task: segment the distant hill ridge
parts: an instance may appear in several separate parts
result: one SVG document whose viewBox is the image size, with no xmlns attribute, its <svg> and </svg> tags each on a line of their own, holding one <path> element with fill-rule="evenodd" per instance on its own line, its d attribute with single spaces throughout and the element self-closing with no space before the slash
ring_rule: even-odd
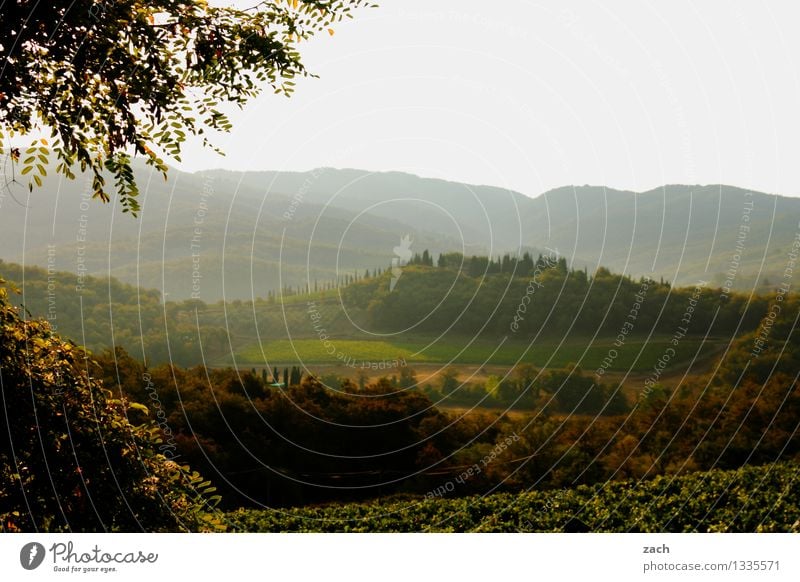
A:
<svg viewBox="0 0 800 582">
<path fill-rule="evenodd" d="M 510 189 L 425 178 L 406 173 L 320 168 L 305 172 L 239 172 L 217 170 L 189 173 L 172 170 L 168 181 L 142 167 L 137 169 L 142 192 L 142 215 L 135 221 L 112 206 L 84 200 L 85 179 L 62 182 L 51 176 L 41 190 L 14 192 L 18 205 L 7 196 L 0 218 L 0 259 L 43 266 L 54 260 L 58 270 L 77 272 L 79 262 L 91 274 L 114 276 L 127 283 L 161 290 L 174 299 L 197 297 L 205 301 L 263 296 L 279 287 L 305 285 L 393 264 L 394 250 L 403 236 L 410 237 L 412 252 L 463 252 L 466 256 L 530 252 L 535 254 L 554 247 L 576 268 L 605 266 L 615 271 L 689 284 L 701 279 L 720 285 L 735 253 L 738 257 L 734 287 L 743 290 L 764 287 L 784 274 L 787 253 L 798 230 L 800 199 L 762 193 L 726 185 L 667 185 L 640 193 L 598 186 L 563 186 L 532 198 Z M 742 250 L 737 251 L 737 241 L 746 214 L 748 231 Z"/>
</svg>

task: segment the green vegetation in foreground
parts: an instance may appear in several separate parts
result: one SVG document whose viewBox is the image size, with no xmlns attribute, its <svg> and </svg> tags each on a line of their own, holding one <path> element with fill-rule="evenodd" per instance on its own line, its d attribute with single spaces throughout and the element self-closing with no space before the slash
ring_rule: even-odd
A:
<svg viewBox="0 0 800 582">
<path fill-rule="evenodd" d="M 331 339 L 326 343 L 316 339 L 278 340 L 248 346 L 237 353 L 237 361 L 242 364 L 265 364 L 265 358 L 270 364 L 302 361 L 307 364 L 335 364 L 348 363 L 357 367 L 364 363 L 403 359 L 409 363 L 439 363 L 509 365 L 528 363 L 540 367 L 563 367 L 570 363 L 577 363 L 587 371 L 600 367 L 612 347 L 619 353 L 608 369 L 639 370 L 651 369 L 671 345 L 669 339 L 660 338 L 655 340 L 631 339 L 621 348 L 615 348 L 612 339 L 597 340 L 587 347 L 590 338 L 581 340 L 571 339 L 559 347 L 556 339 L 543 341 L 532 346 L 525 352 L 528 345 L 522 342 L 477 340 L 470 345 L 468 336 L 454 340 L 443 340 L 428 347 L 430 340 L 373 340 Z M 718 344 L 715 340 L 684 339 L 675 349 L 675 354 L 670 361 L 670 365 L 691 360 L 696 355 L 700 359 L 714 351 Z"/>
<path fill-rule="evenodd" d="M 369 503 L 314 506 L 281 510 L 239 510 L 227 514 L 229 524 L 242 531 L 263 532 L 562 532 L 567 524 L 578 518 L 592 532 L 800 532 L 800 465 L 793 463 L 778 464 L 727 471 L 697 472 L 678 477 L 662 476 L 649 481 L 610 482 L 602 485 L 515 494 L 506 493 L 450 499 L 433 498 L 379 501 Z"/>
</svg>

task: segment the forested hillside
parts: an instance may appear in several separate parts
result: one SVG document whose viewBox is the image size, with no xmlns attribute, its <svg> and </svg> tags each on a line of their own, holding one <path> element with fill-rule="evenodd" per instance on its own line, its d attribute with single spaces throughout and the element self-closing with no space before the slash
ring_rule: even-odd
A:
<svg viewBox="0 0 800 582">
<path fill-rule="evenodd" d="M 491 261 L 485 257 L 466 257 L 453 253 L 443 257 L 438 266 L 412 265 L 404 270 L 391 291 L 389 277 L 362 280 L 342 290 L 341 294 L 346 307 L 366 308 L 364 324 L 373 326 L 374 331 L 395 332 L 405 329 L 412 321 L 417 331 L 440 333 L 444 330 L 454 330 L 472 334 L 490 332 L 496 336 L 520 334 L 524 336 L 593 333 L 617 333 L 631 310 L 636 309 L 634 330 L 640 334 L 661 333 L 671 334 L 679 327 L 687 309 L 692 309 L 690 321 L 685 325 L 688 333 L 699 335 L 726 335 L 754 328 L 765 314 L 768 301 L 766 296 L 724 293 L 707 281 L 698 281 L 692 286 L 674 288 L 665 282 L 621 276 L 602 268 L 591 274 L 584 270 L 570 270 L 564 257 L 549 262 L 547 257 L 534 258 L 526 254 L 518 258 L 507 256 Z"/>
<path fill-rule="evenodd" d="M 209 303 L 199 300 L 163 301 L 158 291 L 142 289 L 108 279 L 0 262 L 0 273 L 22 290 L 13 300 L 36 316 L 47 318 L 58 331 L 96 351 L 119 346 L 151 363 L 256 365 L 270 368 L 275 364 L 315 362 L 316 348 L 304 355 L 302 346 L 322 347 L 321 332 L 333 339 L 374 342 L 387 334 L 397 348 L 385 348 L 385 359 L 396 358 L 404 340 L 420 347 L 407 352 L 416 361 L 448 361 L 453 353 L 475 353 L 475 358 L 484 357 L 474 349 L 480 345 L 491 353 L 504 341 L 517 357 L 498 361 L 525 361 L 526 349 L 543 342 L 557 344 L 565 335 L 589 348 L 599 338 L 615 338 L 622 332 L 631 343 L 665 341 L 677 333 L 718 343 L 755 329 L 767 311 L 771 296 L 726 292 L 701 281 L 693 287 L 675 288 L 664 282 L 620 276 L 602 268 L 593 273 L 568 268 L 564 258 L 551 261 L 542 256 L 464 257 L 451 253 L 436 258 L 417 256 L 396 275 L 390 266 L 344 277 L 337 285 L 319 285 L 317 289 L 287 289 L 280 296 L 268 291 L 258 300 Z M 289 339 L 300 342 L 289 349 L 265 349 L 265 344 Z M 535 349 L 529 362 L 542 365 Z M 587 366 L 595 366 L 596 355 L 587 355 Z M 612 367 L 632 362 L 627 356 Z"/>
</svg>

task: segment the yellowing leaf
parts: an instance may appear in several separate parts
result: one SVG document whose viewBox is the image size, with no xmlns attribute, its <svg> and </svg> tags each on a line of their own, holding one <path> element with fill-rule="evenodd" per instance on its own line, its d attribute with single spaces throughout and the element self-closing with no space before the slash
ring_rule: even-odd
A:
<svg viewBox="0 0 800 582">
<path fill-rule="evenodd" d="M 149 414 L 149 410 L 145 405 L 138 403 L 134 402 L 130 402 L 128 406 L 129 406 L 130 409 L 137 410 L 146 414 Z"/>
</svg>

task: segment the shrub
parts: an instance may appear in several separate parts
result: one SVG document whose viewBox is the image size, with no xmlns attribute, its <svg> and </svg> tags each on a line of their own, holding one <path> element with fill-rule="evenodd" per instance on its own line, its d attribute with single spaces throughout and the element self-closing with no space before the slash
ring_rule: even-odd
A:
<svg viewBox="0 0 800 582">
<path fill-rule="evenodd" d="M 0 285 L 0 393 L 3 409 L 0 419 L 0 522 L 4 531 L 163 531 L 216 529 L 222 527 L 212 511 L 215 499 L 207 495 L 212 488 L 197 474 L 157 453 L 159 428 L 151 422 L 135 426 L 128 420 L 127 413 L 130 408 L 146 411 L 144 406 L 118 399 L 89 373 L 89 354 L 79 347 L 60 338 L 45 321 L 27 319 L 9 302 L 8 289 Z"/>
</svg>

